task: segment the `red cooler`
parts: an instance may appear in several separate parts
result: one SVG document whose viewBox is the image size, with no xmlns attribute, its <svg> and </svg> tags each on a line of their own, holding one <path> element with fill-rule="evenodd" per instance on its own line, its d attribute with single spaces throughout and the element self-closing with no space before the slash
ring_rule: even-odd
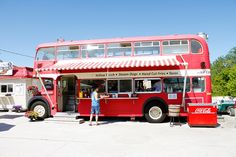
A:
<svg viewBox="0 0 236 157">
<path fill-rule="evenodd" d="M 216 105 L 212 104 L 205 104 L 193 103 L 189 103 L 188 106 L 188 122 L 189 126 L 213 126 L 213 127 L 217 126 L 217 109 Z"/>
</svg>

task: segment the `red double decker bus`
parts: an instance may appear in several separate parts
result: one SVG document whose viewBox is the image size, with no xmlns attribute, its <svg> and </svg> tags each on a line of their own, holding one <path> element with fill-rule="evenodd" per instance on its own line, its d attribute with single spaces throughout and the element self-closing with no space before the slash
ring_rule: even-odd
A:
<svg viewBox="0 0 236 157">
<path fill-rule="evenodd" d="M 138 37 L 106 39 L 73 41 L 60 41 L 53 43 L 40 44 L 37 48 L 34 65 L 34 76 L 41 80 L 43 87 L 40 91 L 40 95 L 32 97 L 28 104 L 28 109 L 38 112 L 40 117 L 44 118 L 53 115 L 57 112 L 65 112 L 70 111 L 78 113 L 81 116 L 90 116 L 91 101 L 90 96 L 93 86 L 100 86 L 100 93 L 107 93 L 110 97 L 101 100 L 101 116 L 120 117 L 140 117 L 144 116 L 148 122 L 162 122 L 168 114 L 168 105 L 181 105 L 180 116 L 187 116 L 186 107 L 187 103 L 211 103 L 211 89 L 210 68 L 209 53 L 207 43 L 205 39 L 197 35 L 173 35 L 169 36 L 160 36 Z"/>
</svg>

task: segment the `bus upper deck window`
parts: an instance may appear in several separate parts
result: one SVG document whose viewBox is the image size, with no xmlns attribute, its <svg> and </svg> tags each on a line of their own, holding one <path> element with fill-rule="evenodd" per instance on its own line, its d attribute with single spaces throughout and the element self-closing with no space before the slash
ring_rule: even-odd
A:
<svg viewBox="0 0 236 157">
<path fill-rule="evenodd" d="M 168 41 L 163 41 L 162 44 L 163 50 L 162 48 L 162 53 L 165 54 L 185 54 L 189 52 L 189 47 L 188 40 L 166 40 Z"/>
<path fill-rule="evenodd" d="M 57 48 L 57 59 L 60 60 L 64 60 L 78 58 L 79 56 L 79 46 L 61 46 Z"/>
<path fill-rule="evenodd" d="M 55 60 L 55 48 L 40 48 L 37 53 L 36 61 L 37 59 L 37 61 L 42 60 Z"/>
<path fill-rule="evenodd" d="M 108 44 L 107 47 L 107 52 L 108 50 L 107 55 L 109 57 L 124 56 L 131 56 L 132 49 L 131 47 L 131 43 L 110 43 L 112 44 Z"/>
<path fill-rule="evenodd" d="M 150 41 L 146 42 L 135 42 L 134 47 L 134 53 L 136 56 L 139 55 L 158 55 L 160 52 L 160 42 L 158 41 Z"/>
<path fill-rule="evenodd" d="M 195 40 L 191 40 L 191 49 L 192 53 L 201 53 L 202 51 L 202 47 L 200 43 L 201 42 L 199 42 Z"/>
<path fill-rule="evenodd" d="M 105 55 L 105 48 L 104 44 L 92 44 L 90 45 L 83 45 L 82 48 L 82 58 L 95 58 L 104 57 Z"/>
</svg>

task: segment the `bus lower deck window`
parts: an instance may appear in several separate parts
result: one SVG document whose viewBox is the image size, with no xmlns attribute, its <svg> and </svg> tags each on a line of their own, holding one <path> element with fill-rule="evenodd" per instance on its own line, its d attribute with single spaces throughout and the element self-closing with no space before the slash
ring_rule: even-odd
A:
<svg viewBox="0 0 236 157">
<path fill-rule="evenodd" d="M 132 92 L 132 80 L 120 80 L 120 92 Z"/>
<path fill-rule="evenodd" d="M 108 80 L 108 93 L 118 93 L 118 80 Z"/>
<path fill-rule="evenodd" d="M 164 81 L 164 91 L 168 93 L 174 93 L 183 92 L 184 84 L 184 78 L 165 78 Z M 190 80 L 191 79 L 187 78 L 186 83 L 186 90 L 184 91 L 189 92 L 190 90 Z"/>
<path fill-rule="evenodd" d="M 80 80 L 80 84 L 79 95 L 80 98 L 89 98 L 91 97 L 91 93 L 93 92 L 94 87 L 99 87 L 99 93 L 104 93 L 105 91 L 106 86 L 105 85 L 105 80 Z"/>
<path fill-rule="evenodd" d="M 203 77 L 196 77 L 192 78 L 192 87 L 194 92 L 204 92 L 205 90 L 205 78 Z"/>
<path fill-rule="evenodd" d="M 157 92 L 157 93 L 162 91 L 162 84 L 161 79 L 157 78 L 158 79 L 141 79 L 135 80 L 135 92 Z"/>
</svg>

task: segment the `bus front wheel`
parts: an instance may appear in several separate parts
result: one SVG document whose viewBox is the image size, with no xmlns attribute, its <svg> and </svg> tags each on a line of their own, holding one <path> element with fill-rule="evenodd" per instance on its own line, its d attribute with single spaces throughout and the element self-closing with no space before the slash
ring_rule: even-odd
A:
<svg viewBox="0 0 236 157">
<path fill-rule="evenodd" d="M 47 107 L 45 103 L 40 101 L 37 101 L 33 103 L 30 109 L 30 110 L 35 112 L 38 113 L 38 117 L 42 119 L 46 118 L 48 115 L 48 111 Z"/>
<path fill-rule="evenodd" d="M 144 115 L 147 121 L 151 123 L 159 123 L 163 122 L 166 116 L 166 113 L 162 104 L 158 104 L 158 102 L 155 102 L 147 104 L 147 106 L 146 106 L 144 111 Z"/>
</svg>

